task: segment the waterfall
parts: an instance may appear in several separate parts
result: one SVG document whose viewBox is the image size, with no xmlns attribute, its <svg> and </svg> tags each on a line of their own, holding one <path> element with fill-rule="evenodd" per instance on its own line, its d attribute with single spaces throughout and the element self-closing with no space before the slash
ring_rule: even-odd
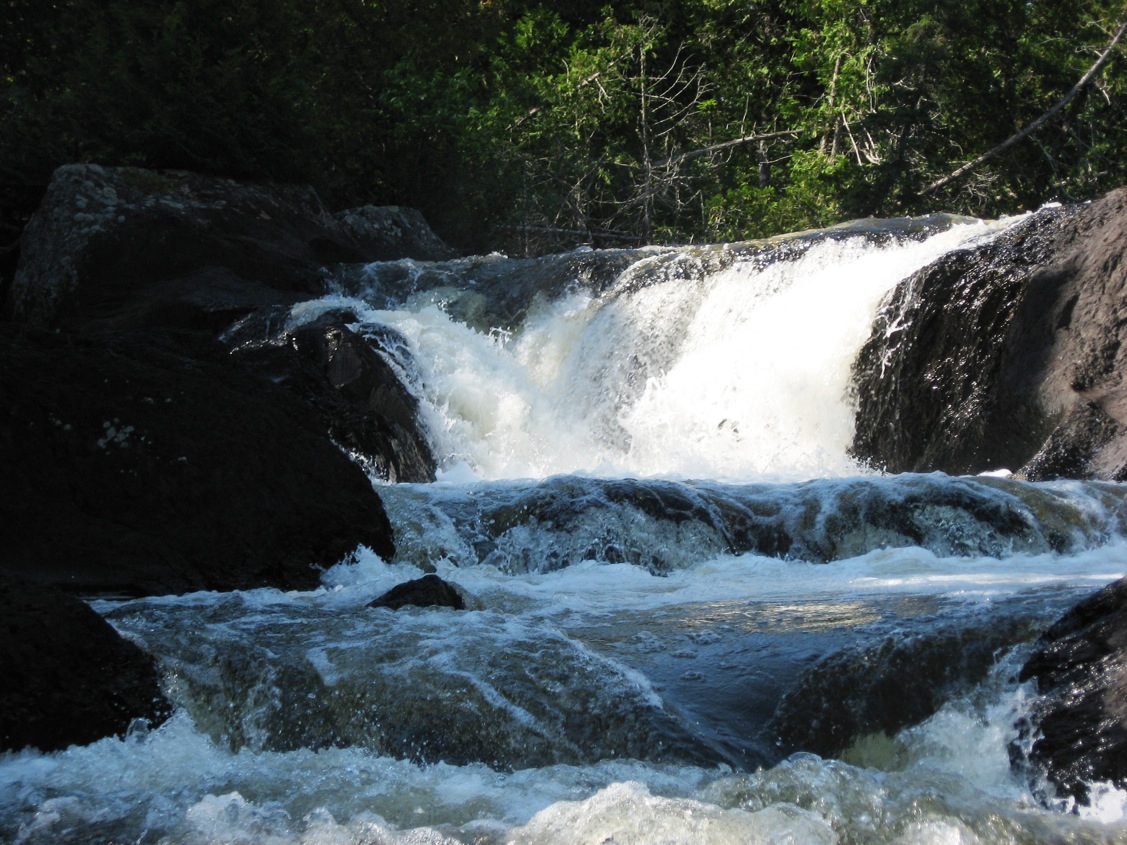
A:
<svg viewBox="0 0 1127 845">
<path fill-rule="evenodd" d="M 567 473 L 725 479 L 794 480 L 865 472 L 847 453 L 854 432 L 849 372 L 883 297 L 901 280 L 946 252 L 981 242 L 1006 226 L 999 222 L 945 221 L 922 231 L 834 232 L 754 248 L 719 247 L 642 252 L 608 283 L 587 286 L 578 280 L 560 290 L 535 291 L 519 322 L 511 326 L 466 324 L 448 305 L 467 290 L 481 292 L 474 271 L 452 265 L 439 272 L 445 285 L 389 308 L 386 286 L 359 286 L 369 301 L 335 296 L 300 307 L 296 319 L 308 319 L 325 309 L 347 303 L 367 322 L 392 326 L 409 340 L 417 365 L 416 389 L 425 401 L 427 422 L 444 471 L 464 470 L 481 479 L 536 478 Z"/>
<path fill-rule="evenodd" d="M 1013 222 L 938 218 L 861 223 L 745 244 L 593 251 L 517 260 L 495 255 L 436 262 L 399 261 L 336 269 L 328 294 L 296 305 L 287 314 L 291 330 L 331 311 L 368 340 L 414 395 L 441 471 L 437 483 L 375 484 L 395 533 L 396 555 L 386 560 L 363 546 L 321 574 L 321 588 L 298 593 L 270 589 L 95 601 L 97 611 L 157 659 L 175 715 L 163 726 L 54 753 L 28 750 L 0 755 L 0 840 L 16 842 L 311 843 L 836 842 L 969 842 L 1122 841 L 1127 831 L 1127 795 L 1110 784 L 1093 784 L 1094 802 L 1073 812 L 1012 764 L 1032 692 L 1015 679 L 1039 634 L 1082 596 L 1127 573 L 1127 485 L 1088 481 L 1026 482 L 1015 478 L 879 473 L 854 461 L 853 364 L 889 291 L 937 258 L 993 239 Z M 464 597 L 465 609 L 372 606 L 381 593 L 425 573 L 437 573 Z"/>
</svg>

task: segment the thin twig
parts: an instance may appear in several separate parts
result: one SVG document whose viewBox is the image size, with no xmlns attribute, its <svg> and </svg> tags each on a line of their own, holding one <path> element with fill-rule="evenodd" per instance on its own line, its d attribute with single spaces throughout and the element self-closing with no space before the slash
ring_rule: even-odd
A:
<svg viewBox="0 0 1127 845">
<path fill-rule="evenodd" d="M 1095 62 L 1069 92 L 1051 108 L 1031 123 L 995 147 L 941 179 L 935 181 L 920 191 L 920 196 L 924 196 L 951 183 L 1030 135 L 1051 119 L 1091 81 L 1107 61 L 1115 47 L 1127 31 L 1127 21 L 1124 21 L 1108 45 Z"/>
</svg>

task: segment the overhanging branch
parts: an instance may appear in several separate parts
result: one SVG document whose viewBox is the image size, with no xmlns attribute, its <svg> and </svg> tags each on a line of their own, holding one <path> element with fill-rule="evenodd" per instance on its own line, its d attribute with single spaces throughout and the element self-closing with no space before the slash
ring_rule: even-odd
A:
<svg viewBox="0 0 1127 845">
<path fill-rule="evenodd" d="M 1124 21 L 1108 45 L 1099 56 L 1097 60 L 1069 92 L 1050 109 L 1025 127 L 992 149 L 946 176 L 933 182 L 920 191 L 920 196 L 924 196 L 949 184 L 975 169 L 985 162 L 1027 137 L 1049 121 L 1095 77 L 1106 62 L 1114 49 L 1127 31 L 1127 21 Z"/>
</svg>

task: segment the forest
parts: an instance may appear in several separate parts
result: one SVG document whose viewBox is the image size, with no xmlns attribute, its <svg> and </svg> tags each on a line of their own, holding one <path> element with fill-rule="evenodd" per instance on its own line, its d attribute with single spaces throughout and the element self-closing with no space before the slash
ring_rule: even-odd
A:
<svg viewBox="0 0 1127 845">
<path fill-rule="evenodd" d="M 1127 12 L 1121 0 L 636 0 L 625 2 L 503 0 L 3 0 L 0 52 L 0 205 L 8 250 L 56 166 L 70 162 L 185 169 L 240 179 L 310 183 L 333 209 L 366 203 L 420 207 L 438 233 L 462 250 L 535 254 L 586 244 L 601 246 L 747 239 L 864 217 L 946 212 L 996 217 L 1056 201 L 1084 200 L 1127 182 L 1127 77 L 1122 34 Z"/>
</svg>

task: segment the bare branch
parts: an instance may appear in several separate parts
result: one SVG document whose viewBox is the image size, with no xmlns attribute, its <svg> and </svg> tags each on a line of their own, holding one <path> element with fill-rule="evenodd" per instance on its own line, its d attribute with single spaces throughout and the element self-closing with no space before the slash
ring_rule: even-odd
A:
<svg viewBox="0 0 1127 845">
<path fill-rule="evenodd" d="M 774 132 L 745 136 L 683 153 L 655 163 L 654 167 L 666 167 L 683 163 L 728 148 L 743 144 L 784 137 L 792 137 L 802 134 L 800 130 L 783 130 Z"/>
<path fill-rule="evenodd" d="M 1125 20 L 1108 45 L 1099 56 L 1097 60 L 1069 92 L 1050 109 L 1025 127 L 1001 143 L 972 161 L 962 166 L 947 176 L 933 182 L 920 191 L 920 196 L 924 196 L 951 183 L 1030 135 L 1050 120 L 1092 80 L 1104 65 L 1119 42 L 1127 31 L 1127 20 Z"/>
</svg>

